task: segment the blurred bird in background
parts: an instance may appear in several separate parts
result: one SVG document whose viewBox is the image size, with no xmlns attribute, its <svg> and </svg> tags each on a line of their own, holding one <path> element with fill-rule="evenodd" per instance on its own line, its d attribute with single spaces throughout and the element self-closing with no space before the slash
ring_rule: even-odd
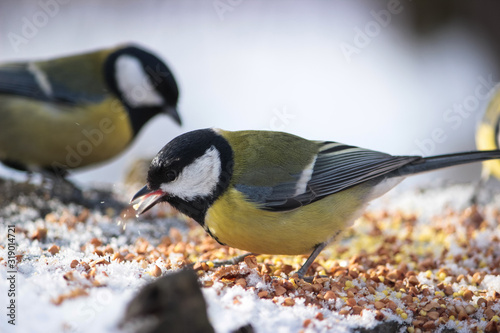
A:
<svg viewBox="0 0 500 333">
<path fill-rule="evenodd" d="M 484 114 L 476 130 L 476 147 L 480 150 L 500 149 L 500 85 L 497 85 L 493 90 L 488 104 Z M 483 191 L 489 195 L 492 193 L 488 193 L 486 186 L 487 182 L 492 176 L 500 181 L 500 160 L 492 160 L 483 162 L 482 167 L 481 179 L 477 182 L 471 200 L 471 204 L 477 204 Z"/>
<path fill-rule="evenodd" d="M 176 109 L 179 93 L 175 78 L 165 63 L 154 55 L 135 45 L 124 45 L 116 47 L 44 61 L 8 63 L 0 65 L 0 162 L 12 168 L 54 176 L 66 176 L 68 170 L 78 169 L 104 162 L 118 155 L 128 147 L 145 124 L 157 114 L 166 113 L 180 126 L 181 120 Z"/>
<path fill-rule="evenodd" d="M 476 136 L 476 145 L 479 150 L 485 150 L 500 149 L 500 87 L 497 84 L 487 107 L 484 115 L 477 129 Z M 482 175 L 483 182 L 491 176 L 493 176 L 500 179 L 500 160 L 492 160 L 490 161 L 483 162 Z"/>
</svg>

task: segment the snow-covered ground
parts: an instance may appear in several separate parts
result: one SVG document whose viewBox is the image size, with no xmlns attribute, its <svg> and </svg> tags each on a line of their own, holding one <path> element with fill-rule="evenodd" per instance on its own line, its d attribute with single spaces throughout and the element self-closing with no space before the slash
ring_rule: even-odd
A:
<svg viewBox="0 0 500 333">
<path fill-rule="evenodd" d="M 428 307 L 425 296 L 443 300 L 447 306 L 472 306 L 466 318 L 452 318 L 448 312 L 436 310 L 440 317 L 447 315 L 442 323 L 436 320 L 436 328 L 452 328 L 465 332 L 475 327 L 483 332 L 489 322 L 497 323 L 498 316 L 488 319 L 487 309 L 500 313 L 500 273 L 493 265 L 500 262 L 499 195 L 487 198 L 488 202 L 471 212 L 470 201 L 473 185 L 448 185 L 427 190 L 395 192 L 377 201 L 357 223 L 337 244 L 324 251 L 318 260 L 330 279 L 314 290 L 293 279 L 285 267 L 297 269 L 304 257 L 257 256 L 259 268 L 252 268 L 243 261 L 236 270 L 208 269 L 198 271 L 210 321 L 218 333 L 228 332 L 250 323 L 256 332 L 348 332 L 358 327 L 372 328 L 378 324 L 393 321 L 401 325 L 412 327 L 429 323 L 420 323 L 423 309 L 412 313 L 412 306 Z M 138 290 L 158 277 L 177 270 L 187 262 L 220 257 L 230 257 L 241 252 L 219 246 L 204 234 L 199 226 L 174 214 L 165 207 L 155 210 L 146 218 L 137 219 L 129 208 L 122 212 L 87 210 L 75 204 L 63 204 L 53 199 L 41 203 L 43 210 L 26 206 L 21 198 L 0 210 L 0 291 L 3 315 L 0 324 L 0 332 L 121 332 L 117 325 L 127 304 Z M 406 271 L 413 271 L 419 283 L 414 285 L 420 292 L 427 288 L 431 296 L 420 294 L 409 303 L 404 303 L 411 293 L 410 272 L 399 291 L 382 279 L 365 279 L 386 260 L 387 270 L 402 267 L 384 258 L 383 242 L 398 244 L 398 253 L 389 253 L 386 258 L 394 257 L 407 265 Z M 22 256 L 13 269 L 8 264 L 8 239 L 14 236 L 15 253 Z M 15 326 L 9 324 L 7 305 L 13 299 L 15 303 Z M 336 274 L 343 267 L 360 271 L 359 276 Z M 349 306 L 351 297 L 362 309 L 361 314 L 355 314 L 355 305 Z M 432 253 L 437 266 L 424 266 Z M 449 285 L 450 295 L 446 293 L 440 284 Z M 470 223 L 477 223 L 474 231 L 469 233 Z M 463 292 L 471 289 L 470 300 Z M 374 286 L 374 294 L 367 292 L 370 286 Z M 15 275 L 15 288 L 9 283 Z M 11 232 L 9 225 L 15 225 L 15 232 Z M 11 288 L 16 294 L 7 297 Z M 270 280 L 266 275 L 278 274 Z M 489 302 L 482 306 L 480 298 Z M 456 256 L 465 257 L 454 262 Z M 470 236 L 465 245 L 463 238 Z M 271 270 L 264 274 L 265 266 Z M 397 308 L 390 310 L 393 302 Z M 276 267 L 284 272 L 276 273 Z"/>
</svg>

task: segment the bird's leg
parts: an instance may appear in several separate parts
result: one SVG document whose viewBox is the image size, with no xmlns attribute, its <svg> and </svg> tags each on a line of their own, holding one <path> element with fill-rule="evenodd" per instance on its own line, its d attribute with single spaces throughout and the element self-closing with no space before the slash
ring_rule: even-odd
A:
<svg viewBox="0 0 500 333">
<path fill-rule="evenodd" d="M 220 267 L 226 265 L 234 265 L 239 263 L 243 261 L 244 259 L 245 258 L 250 255 L 257 255 L 254 253 L 246 253 L 241 255 L 240 255 L 227 260 L 219 260 L 211 261 L 214 265 L 214 267 Z M 201 261 L 204 262 L 208 262 L 206 261 Z"/>
<path fill-rule="evenodd" d="M 309 268 L 316 258 L 320 253 L 328 244 L 328 242 L 324 242 L 315 246 L 315 247 L 313 251 L 306 261 L 302 266 L 297 272 L 299 278 L 307 281 L 309 279 L 304 277 L 307 272 Z"/>
<path fill-rule="evenodd" d="M 26 175 L 26 179 L 25 184 L 29 184 L 32 180 L 33 176 L 33 172 L 29 171 L 27 171 Z M 43 182 L 42 183 L 43 185 Z"/>
<path fill-rule="evenodd" d="M 50 191 L 49 195 L 52 197 L 56 197 L 60 198 L 64 202 L 69 202 L 82 203 L 85 201 L 83 191 L 77 186 L 72 182 L 65 177 L 69 174 L 64 170 L 53 169 L 43 168 L 36 171 L 42 175 L 42 184 Z"/>
</svg>

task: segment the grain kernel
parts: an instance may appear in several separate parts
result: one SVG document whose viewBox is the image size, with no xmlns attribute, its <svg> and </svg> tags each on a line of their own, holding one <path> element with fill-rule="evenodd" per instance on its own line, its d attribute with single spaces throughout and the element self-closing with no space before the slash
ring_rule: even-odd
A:
<svg viewBox="0 0 500 333">
<path fill-rule="evenodd" d="M 155 264 L 149 272 L 150 275 L 154 277 L 158 277 L 161 276 L 162 272 L 160 268 L 156 265 Z"/>
<path fill-rule="evenodd" d="M 488 333 L 496 333 L 498 332 L 496 323 L 493 321 L 489 321 L 486 326 L 485 328 L 485 332 Z"/>
<path fill-rule="evenodd" d="M 276 296 L 280 296 L 284 294 L 286 292 L 286 288 L 283 287 L 279 285 L 275 287 L 275 294 Z"/>
<path fill-rule="evenodd" d="M 487 308 L 484 312 L 485 315 L 488 320 L 491 320 L 495 314 L 495 313 L 491 308 Z"/>
<path fill-rule="evenodd" d="M 319 292 L 323 289 L 323 286 L 322 285 L 318 283 L 314 283 L 313 285 L 312 283 L 312 288 L 314 292 L 318 293 Z"/>
<path fill-rule="evenodd" d="M 115 252 L 111 258 L 113 259 L 111 260 L 115 260 L 119 262 L 123 261 L 125 258 L 121 253 L 117 252 Z"/>
<path fill-rule="evenodd" d="M 64 279 L 68 281 L 73 281 L 75 279 L 73 273 L 73 271 L 68 271 L 70 272 L 65 273 L 63 276 Z"/>
<path fill-rule="evenodd" d="M 346 316 L 350 314 L 350 310 L 345 309 L 341 309 L 339 312 L 340 315 L 342 315 Z"/>
<path fill-rule="evenodd" d="M 93 237 L 90 241 L 90 244 L 95 245 L 93 246 L 97 247 L 99 246 L 103 244 L 102 243 L 99 239 L 94 237 L 94 239 Z"/>
<path fill-rule="evenodd" d="M 454 295 L 453 294 L 453 289 L 451 285 L 447 285 L 446 287 L 445 285 L 444 293 L 448 296 Z"/>
<path fill-rule="evenodd" d="M 235 285 L 241 286 L 241 287 L 245 288 L 247 285 L 246 279 L 244 278 L 240 278 L 235 281 Z"/>
<path fill-rule="evenodd" d="M 466 320 L 468 317 L 467 313 L 464 311 L 460 311 L 458 315 L 458 320 L 461 321 Z"/>
<path fill-rule="evenodd" d="M 336 297 L 334 292 L 332 291 L 327 291 L 324 296 L 325 301 L 326 300 L 335 299 Z"/>
<path fill-rule="evenodd" d="M 45 238 L 46 238 L 48 230 L 45 228 L 38 228 L 33 234 L 31 237 L 32 240 L 34 240 L 36 239 L 40 241 L 41 240 Z"/>
<path fill-rule="evenodd" d="M 472 305 L 468 304 L 465 308 L 465 312 L 469 315 L 470 315 L 476 312 L 476 308 Z"/>
<path fill-rule="evenodd" d="M 48 248 L 48 252 L 52 254 L 53 255 L 57 254 L 59 252 L 59 248 L 58 246 L 54 244 L 53 246 L 52 244 L 52 246 Z"/>
<path fill-rule="evenodd" d="M 354 298 L 349 298 L 346 300 L 346 304 L 350 306 L 351 306 L 351 307 L 356 305 L 356 302 Z"/>
<path fill-rule="evenodd" d="M 472 298 L 473 294 L 471 290 L 466 290 L 463 295 L 464 300 L 468 301 L 472 300 Z"/>
<path fill-rule="evenodd" d="M 426 330 L 430 330 L 434 329 L 436 325 L 435 325 L 434 321 L 428 321 L 423 324 L 422 328 Z"/>
<path fill-rule="evenodd" d="M 481 299 L 480 297 L 477 301 L 477 305 L 480 307 L 486 307 L 487 303 L 486 299 L 485 299 L 481 297 Z"/>
<path fill-rule="evenodd" d="M 91 266 L 102 265 L 108 265 L 109 263 L 106 259 L 102 258 L 101 258 L 97 260 L 92 263 L 93 265 Z"/>
<path fill-rule="evenodd" d="M 253 255 L 249 255 L 244 258 L 244 261 L 250 269 L 256 269 L 258 266 L 256 257 Z"/>
<path fill-rule="evenodd" d="M 76 268 L 79 263 L 78 260 L 74 259 L 76 260 L 72 260 L 71 264 L 70 262 L 70 267 L 72 268 Z"/>
<path fill-rule="evenodd" d="M 419 284 L 418 278 L 415 276 L 413 275 L 409 277 L 408 282 L 409 284 L 414 286 Z"/>
<path fill-rule="evenodd" d="M 397 307 L 396 303 L 390 300 L 389 300 L 386 305 L 387 305 L 388 308 L 394 311 L 396 311 Z"/>
<path fill-rule="evenodd" d="M 353 308 L 353 313 L 354 315 L 358 315 L 362 313 L 363 309 L 363 307 L 355 305 L 356 306 L 351 307 Z"/>
<path fill-rule="evenodd" d="M 427 314 L 427 315 L 430 319 L 435 320 L 437 320 L 439 317 L 439 313 L 436 311 L 432 311 Z"/>
</svg>

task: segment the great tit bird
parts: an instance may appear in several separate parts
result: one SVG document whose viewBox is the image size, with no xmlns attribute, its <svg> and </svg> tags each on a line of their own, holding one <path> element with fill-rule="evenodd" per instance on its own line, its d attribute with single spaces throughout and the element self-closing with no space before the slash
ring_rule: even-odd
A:
<svg viewBox="0 0 500 333">
<path fill-rule="evenodd" d="M 127 148 L 148 120 L 160 113 L 167 113 L 179 126 L 181 122 L 176 109 L 179 94 L 177 84 L 172 73 L 165 63 L 156 56 L 134 45 L 116 47 L 44 61 L 9 63 L 0 65 L 0 159 L 5 165 L 21 170 L 46 172 L 62 176 L 70 169 L 75 169 L 103 162 L 117 155 Z"/>
<path fill-rule="evenodd" d="M 413 156 L 394 156 L 384 153 L 335 142 L 321 141 L 310 141 L 288 133 L 268 131 L 239 131 L 233 132 L 216 129 L 202 129 L 182 134 L 164 146 L 152 161 L 148 172 L 147 183 L 131 200 L 139 215 L 160 202 L 167 202 L 199 223 L 218 243 L 260 254 L 298 255 L 312 253 L 297 273 L 302 279 L 315 258 L 340 232 L 348 227 L 361 213 L 369 201 L 382 195 L 410 175 L 456 165 L 500 158 L 500 150 L 469 152 L 429 157 Z"/>
<path fill-rule="evenodd" d="M 500 149 L 500 84 L 495 89 L 482 119 L 476 131 L 476 147 L 480 150 Z M 500 180 L 500 160 L 494 160 L 492 161 L 483 162 L 482 175 L 482 181 L 484 181 L 491 176 L 493 176 Z"/>
</svg>

